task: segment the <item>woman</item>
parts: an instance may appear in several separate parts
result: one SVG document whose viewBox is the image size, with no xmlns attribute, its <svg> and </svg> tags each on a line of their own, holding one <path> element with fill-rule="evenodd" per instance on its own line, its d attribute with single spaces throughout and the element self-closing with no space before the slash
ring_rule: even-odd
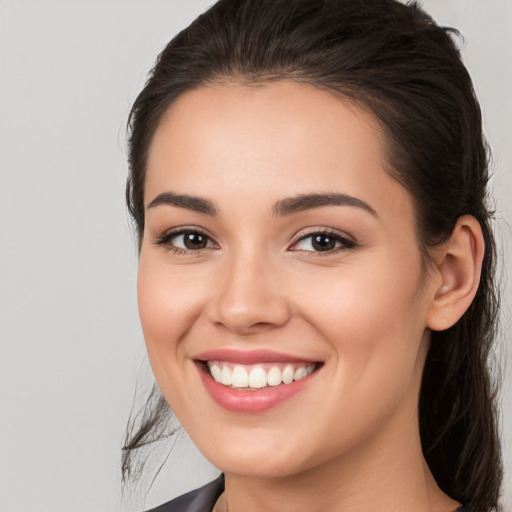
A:
<svg viewBox="0 0 512 512">
<path fill-rule="evenodd" d="M 138 231 L 140 254 L 138 289 L 139 310 L 150 361 L 162 396 L 148 406 L 141 425 L 125 443 L 124 473 L 129 478 L 134 450 L 152 440 L 166 421 L 167 403 L 199 449 L 224 474 L 218 481 L 156 509 L 160 511 L 346 510 L 489 511 L 498 507 L 501 472 L 493 387 L 486 360 L 494 338 L 497 301 L 494 285 L 494 243 L 486 201 L 487 157 L 478 103 L 449 29 L 440 28 L 415 4 L 405 6 L 393 0 L 221 0 L 167 45 L 133 107 L 130 119 L 128 205 Z"/>
</svg>

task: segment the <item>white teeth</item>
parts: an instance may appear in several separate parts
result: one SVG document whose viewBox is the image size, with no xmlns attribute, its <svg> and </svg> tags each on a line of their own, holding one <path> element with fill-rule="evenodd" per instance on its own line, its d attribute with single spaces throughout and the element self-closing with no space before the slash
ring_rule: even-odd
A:
<svg viewBox="0 0 512 512">
<path fill-rule="evenodd" d="M 220 382 L 222 381 L 222 371 L 219 367 L 218 365 L 214 364 L 210 366 L 210 371 L 215 381 Z"/>
<path fill-rule="evenodd" d="M 232 381 L 231 383 L 233 387 L 238 388 L 243 388 L 248 387 L 249 383 L 249 378 L 247 370 L 243 366 L 238 365 L 233 369 L 232 376 Z"/>
<path fill-rule="evenodd" d="M 300 367 L 296 369 L 294 373 L 294 380 L 297 381 L 307 376 L 307 372 L 306 368 L 302 367 Z"/>
<path fill-rule="evenodd" d="M 237 365 L 233 368 L 227 363 L 209 361 L 208 365 L 211 375 L 215 381 L 227 386 L 231 386 L 234 388 L 243 388 L 260 389 L 269 386 L 277 386 L 281 384 L 288 384 L 302 379 L 311 374 L 315 370 L 315 365 L 311 364 L 307 366 L 299 365 L 287 364 L 282 371 L 278 365 L 274 365 L 267 371 L 262 366 L 258 366 L 247 368 L 242 365 Z"/>
<path fill-rule="evenodd" d="M 220 382 L 224 385 L 228 386 L 232 384 L 232 373 L 230 369 L 227 365 L 224 365 L 222 369 Z"/>
<path fill-rule="evenodd" d="M 278 367 L 274 366 L 268 372 L 267 377 L 268 385 L 271 386 L 276 386 L 282 383 L 282 375 L 280 370 Z"/>
<path fill-rule="evenodd" d="M 267 373 L 264 369 L 260 367 L 256 367 L 251 370 L 249 376 L 249 387 L 254 388 L 262 388 L 267 386 Z"/>
<path fill-rule="evenodd" d="M 290 384 L 294 379 L 294 373 L 295 373 L 294 369 L 292 365 L 287 365 L 283 371 L 282 374 L 282 382 L 286 384 Z"/>
</svg>

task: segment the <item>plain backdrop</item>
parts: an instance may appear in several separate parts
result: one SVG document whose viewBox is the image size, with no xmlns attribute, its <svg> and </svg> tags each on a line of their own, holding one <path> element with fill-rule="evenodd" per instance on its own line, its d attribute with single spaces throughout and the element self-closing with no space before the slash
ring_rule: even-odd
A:
<svg viewBox="0 0 512 512">
<path fill-rule="evenodd" d="M 205 9 L 212 0 L 104 0 L 100 1 L 0 0 L 0 491 L 0 512 L 103 512 L 141 510 L 143 497 L 120 500 L 120 445 L 137 381 L 151 383 L 137 312 L 135 292 L 137 257 L 124 203 L 124 186 L 126 174 L 125 126 L 128 110 L 160 49 L 178 31 Z M 483 107 L 486 132 L 493 150 L 495 174 L 492 184 L 497 204 L 497 228 L 504 252 L 502 272 L 511 271 L 512 128 L 512 0 L 424 0 L 423 4 L 440 23 L 458 27 L 466 37 L 463 54 Z M 165 467 L 147 496 L 146 507 L 156 505 L 213 478 L 218 473 L 200 457 L 184 435 L 179 435 Z M 512 510 L 512 385 L 510 337 L 510 286 L 505 285 L 502 345 L 497 356 L 508 359 L 502 397 L 506 510 Z"/>
</svg>

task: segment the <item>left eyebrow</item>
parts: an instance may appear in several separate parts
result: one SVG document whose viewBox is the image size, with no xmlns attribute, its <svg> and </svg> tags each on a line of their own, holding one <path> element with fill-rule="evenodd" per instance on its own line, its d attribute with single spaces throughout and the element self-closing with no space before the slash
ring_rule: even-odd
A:
<svg viewBox="0 0 512 512">
<path fill-rule="evenodd" d="M 169 205 L 194 211 L 211 216 L 217 216 L 218 212 L 213 203 L 207 199 L 200 197 L 183 194 L 178 194 L 171 192 L 165 192 L 160 194 L 150 202 L 146 209 L 147 210 L 154 208 L 160 205 Z"/>
<path fill-rule="evenodd" d="M 334 206 L 347 206 L 360 208 L 368 212 L 373 216 L 378 217 L 377 211 L 365 202 L 355 197 L 349 195 L 337 193 L 327 194 L 307 194 L 299 195 L 278 201 L 273 207 L 273 214 L 276 216 L 284 216 L 311 209 Z"/>
</svg>

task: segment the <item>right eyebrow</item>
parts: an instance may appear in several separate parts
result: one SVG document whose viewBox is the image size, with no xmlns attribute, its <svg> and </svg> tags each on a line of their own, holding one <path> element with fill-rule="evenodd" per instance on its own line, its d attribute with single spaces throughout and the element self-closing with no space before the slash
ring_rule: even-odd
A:
<svg viewBox="0 0 512 512">
<path fill-rule="evenodd" d="M 284 216 L 311 209 L 335 206 L 347 206 L 359 208 L 368 212 L 373 216 L 378 217 L 377 211 L 368 204 L 360 199 L 346 194 L 334 193 L 314 193 L 312 194 L 301 194 L 296 196 L 283 199 L 277 202 L 274 206 L 273 211 L 275 216 Z"/>
<path fill-rule="evenodd" d="M 155 197 L 147 206 L 146 211 L 160 205 L 169 205 L 194 211 L 211 216 L 217 216 L 218 212 L 213 203 L 209 200 L 204 198 L 182 194 L 177 194 L 173 192 L 164 192 Z"/>
</svg>

